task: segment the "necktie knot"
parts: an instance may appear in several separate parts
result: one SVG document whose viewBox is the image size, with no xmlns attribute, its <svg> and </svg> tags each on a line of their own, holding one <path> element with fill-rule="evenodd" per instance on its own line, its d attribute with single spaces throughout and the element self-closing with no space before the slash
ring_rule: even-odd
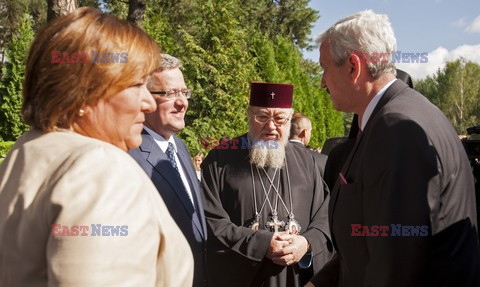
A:
<svg viewBox="0 0 480 287">
<path fill-rule="evenodd" d="M 172 143 L 170 142 L 168 142 L 167 154 L 168 153 L 169 153 L 173 154 L 174 152 L 174 147 Z"/>
</svg>

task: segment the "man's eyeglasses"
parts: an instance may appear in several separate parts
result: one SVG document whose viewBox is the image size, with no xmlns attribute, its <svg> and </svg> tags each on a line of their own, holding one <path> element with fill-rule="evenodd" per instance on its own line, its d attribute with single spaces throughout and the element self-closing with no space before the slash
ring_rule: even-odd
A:
<svg viewBox="0 0 480 287">
<path fill-rule="evenodd" d="M 262 124 L 266 124 L 271 120 L 273 120 L 274 125 L 278 127 L 279 126 L 281 126 L 287 123 L 289 119 L 288 117 L 276 116 L 278 117 L 271 117 L 263 115 L 254 115 L 254 120 L 258 123 Z"/>
<path fill-rule="evenodd" d="M 182 90 L 178 90 L 158 91 L 150 91 L 151 94 L 162 95 L 164 99 L 168 100 L 172 100 L 178 98 L 176 97 L 180 97 L 181 93 L 186 99 L 190 99 L 192 94 L 192 90 L 190 89 L 180 89 Z"/>
</svg>

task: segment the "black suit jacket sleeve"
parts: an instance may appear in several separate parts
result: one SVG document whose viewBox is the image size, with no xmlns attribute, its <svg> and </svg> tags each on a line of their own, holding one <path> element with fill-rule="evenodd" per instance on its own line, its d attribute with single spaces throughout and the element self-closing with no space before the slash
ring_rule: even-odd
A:
<svg viewBox="0 0 480 287">
<path fill-rule="evenodd" d="M 312 284 L 317 287 L 333 287 L 338 286 L 339 277 L 340 263 L 338 253 L 336 253 L 332 259 L 323 267 L 321 271 L 314 276 L 311 280 Z"/>
<path fill-rule="evenodd" d="M 369 236 L 365 237 L 369 259 L 365 272 L 365 281 L 362 286 L 424 286 L 419 282 L 411 282 L 418 278 L 422 278 L 421 274 L 425 272 L 427 253 L 427 236 L 414 235 L 402 229 L 399 236 L 393 236 L 394 228 L 409 226 L 427 226 L 430 234 L 429 207 L 427 199 L 429 189 L 438 189 L 440 168 L 435 150 L 424 131 L 419 125 L 400 114 L 393 113 L 382 117 L 372 128 L 370 135 L 366 140 L 365 159 L 361 168 L 364 172 L 363 181 L 364 196 L 362 200 L 364 213 L 363 221 L 366 226 L 385 225 L 389 227 L 388 236 L 384 237 Z"/>
</svg>

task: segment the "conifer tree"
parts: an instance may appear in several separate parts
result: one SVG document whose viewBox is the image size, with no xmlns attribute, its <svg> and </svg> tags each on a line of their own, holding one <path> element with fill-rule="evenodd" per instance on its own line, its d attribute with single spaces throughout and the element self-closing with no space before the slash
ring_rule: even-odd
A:
<svg viewBox="0 0 480 287">
<path fill-rule="evenodd" d="M 6 56 L 7 62 L 3 68 L 3 78 L 0 87 L 0 104 L 1 108 L 0 119 L 0 135 L 3 140 L 16 140 L 28 127 L 23 121 L 20 113 L 22 102 L 22 88 L 24 77 L 26 57 L 27 57 L 30 45 L 34 37 L 34 33 L 32 27 L 32 18 L 25 12 L 20 22 L 17 33 L 13 35 L 12 40 L 7 50 Z"/>
</svg>

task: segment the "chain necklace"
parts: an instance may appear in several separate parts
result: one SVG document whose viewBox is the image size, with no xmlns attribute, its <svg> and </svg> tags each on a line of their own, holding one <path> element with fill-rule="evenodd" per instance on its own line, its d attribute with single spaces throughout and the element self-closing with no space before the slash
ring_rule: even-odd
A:
<svg viewBox="0 0 480 287">
<path fill-rule="evenodd" d="M 251 170 L 251 174 L 253 190 L 254 200 L 255 214 L 255 218 L 253 222 L 251 223 L 250 228 L 255 231 L 259 230 L 260 224 L 261 213 L 267 202 L 268 202 L 270 208 L 273 212 L 274 209 L 270 201 L 269 196 L 273 184 L 271 182 L 268 192 L 266 190 L 260 175 L 258 168 L 256 168 L 259 178 L 262 184 L 263 192 L 264 190 L 265 199 L 259 211 L 258 209 L 257 202 L 256 197 L 257 199 L 256 192 L 254 178 L 253 168 L 250 164 Z M 278 169 L 279 168 L 276 168 L 273 177 L 275 179 Z"/>
<path fill-rule="evenodd" d="M 278 169 L 276 168 L 272 179 L 263 167 L 262 169 L 270 184 L 270 186 L 267 192 L 260 174 L 258 167 L 256 167 L 258 176 L 262 186 L 266 198 L 263 203 L 260 211 L 258 211 L 256 197 L 253 169 L 252 164 L 251 167 L 252 182 L 254 197 L 255 215 L 255 219 L 249 227 L 257 232 L 260 226 L 259 221 L 260 223 L 261 212 L 268 201 L 271 211 L 271 220 L 266 222 L 266 227 L 274 232 L 278 232 L 280 227 L 292 234 L 299 234 L 301 227 L 297 220 L 295 220 L 293 209 L 293 200 L 291 188 L 291 185 L 288 168 L 286 160 L 285 163 L 288 185 L 290 204 L 290 210 L 288 209 L 286 204 L 279 192 L 280 178 L 280 174 L 278 177 L 277 187 L 275 187 L 274 182 Z M 287 223 L 278 220 L 278 203 L 279 199 L 288 214 L 289 219 Z M 273 188 L 276 194 L 275 203 L 275 209 L 269 200 L 269 195 L 272 188 Z"/>
</svg>

